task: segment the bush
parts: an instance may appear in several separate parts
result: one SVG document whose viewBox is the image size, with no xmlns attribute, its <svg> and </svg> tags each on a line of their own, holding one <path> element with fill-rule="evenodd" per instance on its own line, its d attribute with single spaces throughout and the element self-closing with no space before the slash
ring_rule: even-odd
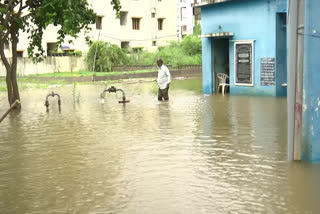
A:
<svg viewBox="0 0 320 214">
<path fill-rule="evenodd" d="M 75 56 L 82 56 L 82 52 L 77 50 L 76 52 L 75 50 Z"/>
<path fill-rule="evenodd" d="M 194 35 L 188 35 L 182 40 L 181 45 L 182 50 L 186 53 L 186 55 L 192 56 L 193 55 L 201 54 L 201 47 L 202 49 L 201 39 Z"/>
<path fill-rule="evenodd" d="M 129 57 L 129 62 L 127 62 L 131 65 L 150 65 L 155 64 L 155 63 L 157 59 L 156 53 L 149 52 L 143 51 L 142 52 L 136 53 L 132 53 L 128 55 Z"/>
<path fill-rule="evenodd" d="M 170 65 L 176 68 L 182 65 L 197 65 L 201 64 L 202 59 L 201 54 L 201 49 L 202 47 L 201 40 L 198 36 L 201 32 L 200 25 L 197 25 L 194 30 L 194 33 L 183 38 L 181 42 L 176 41 L 172 42 L 167 46 L 161 47 L 155 52 L 151 53 L 152 52 L 146 52 L 136 53 L 130 54 L 129 64 L 142 65 L 149 65 L 156 64 L 157 58 L 162 58 L 165 64 Z"/>
<path fill-rule="evenodd" d="M 88 65 L 88 69 L 91 70 L 93 69 L 94 59 L 95 57 L 95 71 L 98 72 L 110 72 L 112 71 L 112 67 L 116 65 L 121 65 L 128 64 L 129 60 L 123 50 L 116 45 L 114 45 L 108 42 L 98 41 L 92 44 L 88 52 L 86 57 L 86 61 Z"/>
</svg>

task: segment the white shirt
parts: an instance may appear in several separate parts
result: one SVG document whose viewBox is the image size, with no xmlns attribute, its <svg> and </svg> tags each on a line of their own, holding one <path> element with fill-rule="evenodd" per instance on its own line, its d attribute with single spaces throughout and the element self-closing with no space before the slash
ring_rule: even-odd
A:
<svg viewBox="0 0 320 214">
<path fill-rule="evenodd" d="M 162 65 L 158 71 L 158 80 L 157 80 L 159 88 L 161 89 L 165 89 L 166 88 L 168 83 L 170 83 L 171 79 L 171 76 L 168 68 L 166 67 L 168 66 Z"/>
</svg>

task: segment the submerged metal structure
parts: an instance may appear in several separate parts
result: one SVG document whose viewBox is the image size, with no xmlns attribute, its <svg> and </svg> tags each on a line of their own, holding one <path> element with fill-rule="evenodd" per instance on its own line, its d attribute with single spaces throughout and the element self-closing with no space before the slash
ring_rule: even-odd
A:
<svg viewBox="0 0 320 214">
<path fill-rule="evenodd" d="M 47 109 L 48 112 L 49 108 L 48 110 L 49 106 L 49 102 L 48 98 L 51 96 L 53 97 L 57 96 L 58 97 L 58 101 L 59 111 L 61 111 L 61 99 L 60 95 L 52 91 L 53 92 L 49 93 L 46 97 L 45 105 Z"/>
<path fill-rule="evenodd" d="M 101 98 L 104 98 L 105 97 L 105 93 L 107 92 L 112 93 L 116 93 L 118 91 L 122 92 L 122 100 L 119 101 L 119 103 L 124 103 L 122 104 L 130 102 L 129 100 L 126 100 L 125 92 L 121 89 L 118 89 L 113 86 L 112 86 L 110 87 L 109 88 L 104 90 L 100 95 Z"/>
</svg>

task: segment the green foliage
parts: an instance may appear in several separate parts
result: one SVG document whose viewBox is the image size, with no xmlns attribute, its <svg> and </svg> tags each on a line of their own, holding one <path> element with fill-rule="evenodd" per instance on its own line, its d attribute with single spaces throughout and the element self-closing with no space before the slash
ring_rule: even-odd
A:
<svg viewBox="0 0 320 214">
<path fill-rule="evenodd" d="M 199 37 L 195 35 L 189 35 L 182 39 L 181 46 L 182 50 L 187 54 L 185 55 L 191 56 L 199 54 L 201 54 L 201 49 L 202 45 L 201 43 L 201 39 L 197 38 Z"/>
<path fill-rule="evenodd" d="M 66 34 L 76 38 L 78 33 L 82 30 L 86 32 L 90 30 L 89 25 L 95 23 L 96 15 L 92 9 L 90 9 L 87 0 L 12 0 L 8 1 L 0 1 L 0 42 L 14 42 L 14 38 L 18 38 L 20 31 L 29 33 L 29 41 L 28 54 L 38 61 L 39 61 L 43 58 L 44 50 L 42 46 L 43 31 L 51 24 L 55 26 L 60 26 L 58 33 L 58 44 L 60 45 L 64 41 Z M 117 18 L 121 7 L 119 0 L 109 0 L 113 6 L 113 8 L 116 12 Z"/>
<path fill-rule="evenodd" d="M 76 52 L 75 50 L 75 56 L 82 56 L 82 52 L 77 50 Z"/>
<path fill-rule="evenodd" d="M 128 63 L 128 58 L 123 50 L 116 45 L 109 43 L 110 42 L 97 41 L 92 44 L 88 52 L 86 57 L 86 61 L 88 65 L 88 70 L 93 70 L 93 64 L 96 72 L 110 72 L 112 71 L 112 67 L 116 65 L 123 65 Z"/>
<path fill-rule="evenodd" d="M 193 30 L 193 35 L 199 36 L 200 34 L 201 36 L 201 26 L 202 25 L 199 24 L 195 25 L 195 26 Z"/>
<path fill-rule="evenodd" d="M 149 52 L 143 51 L 142 52 L 136 53 L 132 53 L 128 55 L 129 59 L 129 60 L 128 64 L 133 65 L 148 65 L 155 64 L 157 57 L 156 53 Z"/>
<path fill-rule="evenodd" d="M 201 44 L 201 40 L 197 35 L 201 34 L 201 29 L 199 25 L 197 25 L 194 30 L 194 33 L 183 38 L 181 42 L 175 42 L 177 41 L 172 42 L 167 46 L 161 47 L 155 52 L 148 52 L 134 53 L 130 54 L 129 61 L 130 64 L 141 65 L 149 65 L 156 64 L 156 60 L 159 58 L 162 58 L 165 64 L 169 64 L 176 68 L 182 65 L 196 65 L 201 64 L 201 50 L 202 46 Z"/>
</svg>

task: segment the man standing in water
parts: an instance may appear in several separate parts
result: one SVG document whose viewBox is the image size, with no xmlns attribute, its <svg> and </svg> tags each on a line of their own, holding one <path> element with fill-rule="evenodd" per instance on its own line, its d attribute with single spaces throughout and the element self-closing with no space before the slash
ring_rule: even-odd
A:
<svg viewBox="0 0 320 214">
<path fill-rule="evenodd" d="M 168 68 L 163 63 L 162 59 L 160 57 L 157 61 L 157 64 L 159 68 L 158 73 L 158 80 L 157 80 L 159 88 L 158 93 L 158 99 L 159 101 L 163 101 L 163 99 L 166 101 L 170 100 L 169 99 L 168 92 L 171 79 L 171 76 Z"/>
</svg>

